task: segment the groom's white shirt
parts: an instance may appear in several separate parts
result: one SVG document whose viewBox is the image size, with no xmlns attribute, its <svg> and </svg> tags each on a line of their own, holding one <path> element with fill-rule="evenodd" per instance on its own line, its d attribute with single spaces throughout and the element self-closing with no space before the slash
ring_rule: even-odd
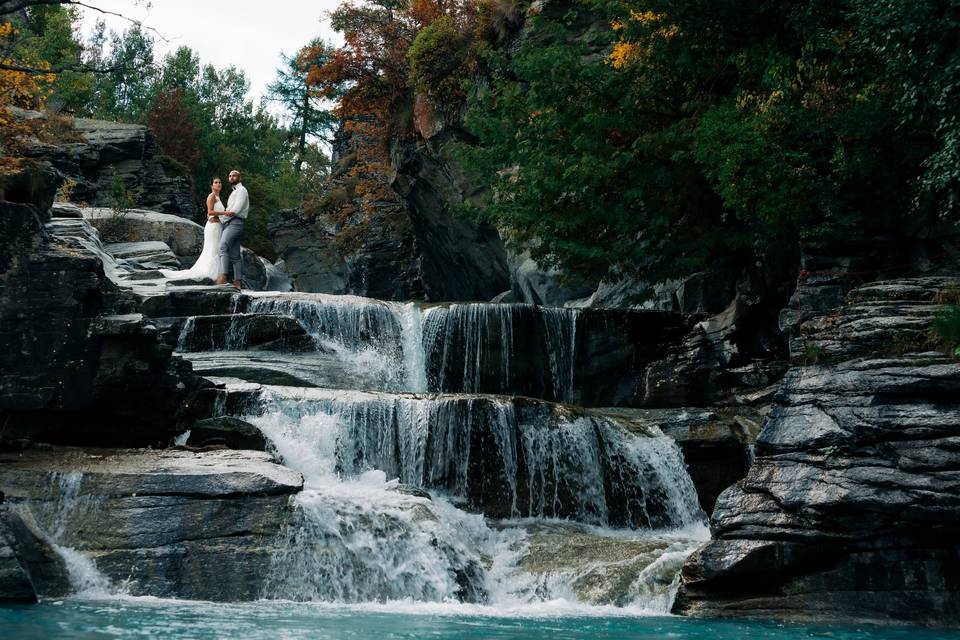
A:
<svg viewBox="0 0 960 640">
<path fill-rule="evenodd" d="M 237 183 L 233 188 L 229 197 L 226 209 L 233 212 L 237 218 L 244 219 L 247 217 L 249 210 L 249 197 L 246 189 L 241 183 Z"/>
</svg>

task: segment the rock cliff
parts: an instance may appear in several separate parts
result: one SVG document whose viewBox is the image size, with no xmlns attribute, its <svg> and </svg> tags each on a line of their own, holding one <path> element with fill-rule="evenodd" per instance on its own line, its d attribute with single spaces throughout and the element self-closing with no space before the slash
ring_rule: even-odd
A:
<svg viewBox="0 0 960 640">
<path fill-rule="evenodd" d="M 35 143 L 25 152 L 29 157 L 50 161 L 64 181 L 71 201 L 93 207 L 109 207 L 113 205 L 112 196 L 115 185 L 121 186 L 133 194 L 133 206 L 171 214 L 190 219 L 201 219 L 200 206 L 195 196 L 192 181 L 186 171 L 173 160 L 161 154 L 153 134 L 145 126 L 81 118 L 72 121 L 72 131 L 68 132 L 67 141 L 54 144 Z M 47 118 L 44 113 L 18 111 L 21 118 Z"/>
<path fill-rule="evenodd" d="M 960 530 L 960 456 L 956 445 L 960 427 L 960 364 L 932 349 L 931 319 L 955 293 L 960 282 L 954 278 L 917 278 L 873 283 L 853 289 L 839 308 L 809 314 L 793 342 L 793 361 L 756 444 L 756 455 L 747 477 L 720 495 L 711 522 L 714 539 L 694 555 L 683 569 L 684 583 L 673 610 L 684 615 L 771 616 L 808 619 L 903 620 L 933 624 L 960 623 L 960 551 L 956 544 Z"/>
<path fill-rule="evenodd" d="M 38 440 L 85 443 L 108 440 L 113 444 L 149 444 L 170 438 L 176 430 L 176 417 L 188 395 L 204 382 L 192 373 L 189 364 L 172 355 L 172 349 L 160 341 L 157 326 L 136 313 L 130 297 L 110 280 L 115 264 L 104 253 L 91 227 L 79 219 L 50 219 L 49 207 L 56 184 L 55 173 L 49 168 L 32 172 L 29 181 L 45 175 L 48 187 L 38 195 L 8 189 L 0 208 L 0 224 L 5 229 L 0 264 L 0 409 L 4 414 L 3 439 L 29 438 Z"/>
</svg>

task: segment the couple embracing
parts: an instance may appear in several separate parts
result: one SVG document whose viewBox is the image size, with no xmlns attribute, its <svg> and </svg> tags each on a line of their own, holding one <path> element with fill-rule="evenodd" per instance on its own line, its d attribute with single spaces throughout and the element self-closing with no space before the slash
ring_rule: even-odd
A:
<svg viewBox="0 0 960 640">
<path fill-rule="evenodd" d="M 195 264 L 189 270 L 175 271 L 162 270 L 163 275 L 170 279 L 201 278 L 212 278 L 215 284 L 227 284 L 229 275 L 233 275 L 233 285 L 238 291 L 241 287 L 242 276 L 241 265 L 241 243 L 244 221 L 249 211 L 249 197 L 246 189 L 243 185 L 240 172 L 233 169 L 227 176 L 232 188 L 226 208 L 220 199 L 222 181 L 218 176 L 212 180 L 211 191 L 206 200 L 207 223 L 204 229 L 204 241 L 201 253 Z"/>
</svg>

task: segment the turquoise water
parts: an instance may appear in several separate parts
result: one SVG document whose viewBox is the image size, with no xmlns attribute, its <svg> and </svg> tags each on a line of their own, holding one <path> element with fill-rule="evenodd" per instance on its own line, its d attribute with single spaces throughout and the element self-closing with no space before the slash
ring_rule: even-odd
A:
<svg viewBox="0 0 960 640">
<path fill-rule="evenodd" d="M 836 640 L 868 639 L 879 640 L 935 640 L 960 638 L 960 632 L 899 627 L 806 625 L 760 622 L 703 621 L 680 618 L 609 615 L 551 614 L 548 607 L 532 615 L 500 616 L 469 609 L 463 612 L 440 605 L 434 608 L 420 606 L 362 607 L 353 608 L 274 602 L 232 605 L 146 599 L 99 601 L 69 600 L 38 605 L 0 607 L 0 638 L 22 640 L 61 638 L 118 638 L 201 639 L 228 638 L 232 640 L 251 638 L 337 640 L 356 639 L 395 640 L 419 638 L 434 640 L 508 639 L 593 640 L 658 640 L 667 638 L 681 640 L 726 640 L 824 638 Z"/>
</svg>

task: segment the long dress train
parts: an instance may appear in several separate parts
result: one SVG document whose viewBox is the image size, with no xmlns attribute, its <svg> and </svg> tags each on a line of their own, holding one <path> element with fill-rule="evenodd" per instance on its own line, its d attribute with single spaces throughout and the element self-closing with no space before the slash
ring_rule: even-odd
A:
<svg viewBox="0 0 960 640">
<path fill-rule="evenodd" d="M 207 278 L 216 279 L 220 274 L 220 262 L 218 254 L 218 248 L 222 227 L 220 223 L 208 221 L 204 228 L 204 240 L 201 253 L 194 265 L 190 268 L 185 270 L 161 270 L 162 274 L 169 279 L 176 280 L 190 278 Z M 226 211 L 218 196 L 214 205 L 214 211 Z"/>
</svg>

